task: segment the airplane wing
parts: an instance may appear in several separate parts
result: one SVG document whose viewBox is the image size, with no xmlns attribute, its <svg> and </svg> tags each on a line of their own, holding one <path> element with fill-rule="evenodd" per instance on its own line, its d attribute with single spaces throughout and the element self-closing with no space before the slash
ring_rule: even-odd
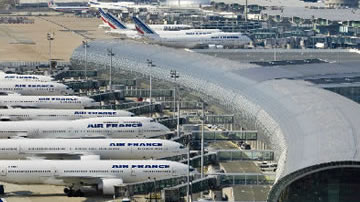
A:
<svg viewBox="0 0 360 202">
<path fill-rule="evenodd" d="M 26 157 L 26 159 L 33 160 L 45 159 L 50 160 L 80 160 L 100 160 L 100 156 L 98 155 L 92 155 L 81 153 L 57 153 L 53 152 L 55 153 L 44 153 L 30 154 L 30 155 Z"/>
<path fill-rule="evenodd" d="M 93 134 L 91 135 L 89 134 L 85 136 L 74 136 L 62 137 L 58 137 L 56 138 L 63 139 L 80 139 L 78 138 L 83 139 L 104 139 L 108 138 L 107 136 L 100 134 Z"/>
<path fill-rule="evenodd" d="M 90 185 L 97 185 L 101 183 L 102 181 L 107 180 L 112 180 L 121 181 L 122 183 L 122 179 L 120 179 L 115 176 L 104 175 L 90 176 L 80 176 L 82 175 L 77 176 L 72 175 L 70 176 L 55 176 L 55 178 L 63 181 L 64 183 L 69 184 L 73 184 Z"/>
</svg>

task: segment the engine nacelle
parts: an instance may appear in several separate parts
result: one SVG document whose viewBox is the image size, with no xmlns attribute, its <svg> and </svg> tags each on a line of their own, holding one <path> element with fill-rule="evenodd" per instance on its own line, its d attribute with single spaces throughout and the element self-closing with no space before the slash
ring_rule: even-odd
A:
<svg viewBox="0 0 360 202">
<path fill-rule="evenodd" d="M 123 180 L 121 179 L 102 179 L 100 183 L 98 185 L 98 190 L 102 190 L 104 196 L 105 195 L 114 195 L 115 193 L 115 186 L 123 184 Z"/>
<path fill-rule="evenodd" d="M 83 155 L 79 157 L 81 158 L 79 159 L 84 160 L 100 160 L 100 156 L 98 155 Z"/>
</svg>

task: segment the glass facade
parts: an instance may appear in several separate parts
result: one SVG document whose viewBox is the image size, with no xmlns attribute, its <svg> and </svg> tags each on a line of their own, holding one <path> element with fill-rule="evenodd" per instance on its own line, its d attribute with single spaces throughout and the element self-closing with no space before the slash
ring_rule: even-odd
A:
<svg viewBox="0 0 360 202">
<path fill-rule="evenodd" d="M 330 88 L 324 88 L 326 89 L 341 95 L 350 99 L 358 103 L 360 103 L 360 87 L 334 87 Z"/>
<path fill-rule="evenodd" d="M 314 173 L 301 178 L 297 180 L 285 188 L 281 194 L 278 202 L 356 202 L 360 201 L 360 168 L 334 168 L 336 169 L 331 169 Z"/>
</svg>

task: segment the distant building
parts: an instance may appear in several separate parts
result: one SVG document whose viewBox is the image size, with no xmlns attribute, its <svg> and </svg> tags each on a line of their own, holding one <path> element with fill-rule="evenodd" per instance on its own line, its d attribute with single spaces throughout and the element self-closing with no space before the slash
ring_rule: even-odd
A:
<svg viewBox="0 0 360 202">
<path fill-rule="evenodd" d="M 346 7 L 353 8 L 357 8 L 359 5 L 359 0 L 325 0 L 325 5 L 328 7 L 333 8 Z"/>
<path fill-rule="evenodd" d="M 206 5 L 210 5 L 210 0 L 166 0 L 164 3 L 165 5 L 173 7 L 198 7 Z"/>
</svg>

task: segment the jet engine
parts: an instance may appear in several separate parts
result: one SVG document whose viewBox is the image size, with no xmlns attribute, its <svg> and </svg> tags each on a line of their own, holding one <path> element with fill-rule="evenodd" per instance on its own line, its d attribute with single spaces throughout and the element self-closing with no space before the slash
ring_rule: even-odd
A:
<svg viewBox="0 0 360 202">
<path fill-rule="evenodd" d="M 104 196 L 105 195 L 114 195 L 115 193 L 115 186 L 123 184 L 123 180 L 121 179 L 102 179 L 100 183 L 98 185 L 98 190 L 102 190 Z"/>
</svg>

